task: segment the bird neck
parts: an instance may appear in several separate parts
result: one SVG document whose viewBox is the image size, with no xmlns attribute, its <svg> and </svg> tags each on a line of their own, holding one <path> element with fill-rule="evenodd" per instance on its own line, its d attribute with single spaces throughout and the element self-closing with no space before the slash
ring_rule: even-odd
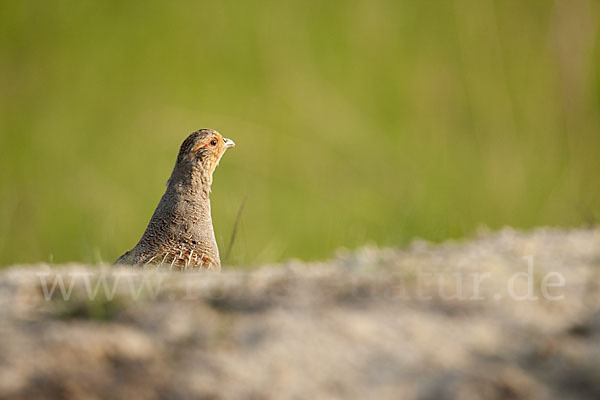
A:
<svg viewBox="0 0 600 400">
<path fill-rule="evenodd" d="M 169 190 L 177 192 L 191 194 L 194 198 L 197 194 L 208 200 L 213 180 L 212 173 L 209 171 L 199 169 L 192 172 L 184 171 L 180 171 L 175 168 L 167 182 L 167 193 Z"/>
<path fill-rule="evenodd" d="M 212 223 L 210 200 L 210 185 L 198 182 L 185 182 L 175 179 L 171 179 L 165 192 L 154 214 L 150 223 L 154 231 L 162 231 L 164 236 L 168 238 L 178 238 L 180 246 L 192 248 L 200 247 L 218 259 L 218 251 Z"/>
<path fill-rule="evenodd" d="M 170 205 L 168 212 L 178 215 L 184 215 L 194 220 L 198 220 L 199 222 L 208 223 L 212 230 L 210 198 L 211 185 L 204 182 L 183 182 L 175 180 L 170 183 L 161 200 L 162 206 Z M 186 223 L 191 221 L 181 221 Z"/>
</svg>

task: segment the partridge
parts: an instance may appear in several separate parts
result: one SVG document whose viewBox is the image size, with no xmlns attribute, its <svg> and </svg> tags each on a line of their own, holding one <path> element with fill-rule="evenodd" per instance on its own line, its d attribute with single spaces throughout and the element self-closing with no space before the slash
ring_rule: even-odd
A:
<svg viewBox="0 0 600 400">
<path fill-rule="evenodd" d="M 190 268 L 214 270 L 220 270 L 221 266 L 218 247 L 215 238 L 211 215 L 210 195 L 214 172 L 221 158 L 227 149 L 236 146 L 233 141 L 224 137 L 215 130 L 201 129 L 188 136 L 181 145 L 173 171 L 167 183 L 167 188 L 158 205 L 143 235 L 135 247 L 124 254 L 117 260 L 115 264 L 128 264 L 140 266 L 151 264 L 167 265 L 171 268 L 184 269 Z"/>
</svg>

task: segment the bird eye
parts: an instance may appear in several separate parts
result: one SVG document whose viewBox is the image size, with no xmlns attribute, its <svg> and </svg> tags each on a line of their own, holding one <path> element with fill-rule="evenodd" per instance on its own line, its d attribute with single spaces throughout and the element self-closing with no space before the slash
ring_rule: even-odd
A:
<svg viewBox="0 0 600 400">
<path fill-rule="evenodd" d="M 211 147 L 212 146 L 216 146 L 218 142 L 217 141 L 216 139 L 212 139 L 210 142 Z"/>
</svg>

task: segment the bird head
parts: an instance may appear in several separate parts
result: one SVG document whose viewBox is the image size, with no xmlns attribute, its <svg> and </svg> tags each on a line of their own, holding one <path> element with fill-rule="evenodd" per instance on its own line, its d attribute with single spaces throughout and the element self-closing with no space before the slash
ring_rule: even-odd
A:
<svg viewBox="0 0 600 400">
<path fill-rule="evenodd" d="M 182 144 L 179 152 L 172 178 L 177 175 L 185 180 L 189 179 L 193 182 L 199 178 L 202 183 L 210 185 L 212 182 L 212 176 L 221 158 L 227 149 L 236 146 L 232 140 L 225 138 L 217 131 L 210 129 L 201 129 L 189 135 Z"/>
</svg>

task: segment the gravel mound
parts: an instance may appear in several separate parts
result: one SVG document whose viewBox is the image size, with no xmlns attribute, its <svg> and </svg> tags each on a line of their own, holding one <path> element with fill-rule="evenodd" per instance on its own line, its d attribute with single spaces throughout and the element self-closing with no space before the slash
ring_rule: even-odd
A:
<svg viewBox="0 0 600 400">
<path fill-rule="evenodd" d="M 106 266 L 64 265 L 15 266 L 0 271 L 0 399 L 113 399 L 117 398 L 228 399 L 599 399 L 600 391 L 600 230 L 539 229 L 529 233 L 507 229 L 494 233 L 483 233 L 470 240 L 435 245 L 417 240 L 405 249 L 364 248 L 357 251 L 341 251 L 331 261 L 316 263 L 292 262 L 245 271 L 226 269 L 222 273 L 172 272 L 165 268 L 148 267 L 144 271 Z"/>
</svg>

